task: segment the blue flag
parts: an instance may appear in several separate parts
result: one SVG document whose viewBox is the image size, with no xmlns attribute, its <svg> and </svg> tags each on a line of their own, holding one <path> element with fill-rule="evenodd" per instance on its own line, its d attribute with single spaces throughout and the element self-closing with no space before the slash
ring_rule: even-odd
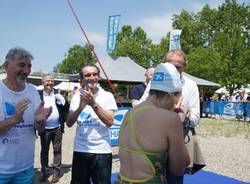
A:
<svg viewBox="0 0 250 184">
<path fill-rule="evenodd" d="M 119 24 L 120 19 L 121 15 L 111 15 L 113 16 L 109 16 L 108 26 L 107 43 L 107 52 L 110 52 L 114 50 L 115 48 L 117 32 L 118 32 Z"/>
</svg>

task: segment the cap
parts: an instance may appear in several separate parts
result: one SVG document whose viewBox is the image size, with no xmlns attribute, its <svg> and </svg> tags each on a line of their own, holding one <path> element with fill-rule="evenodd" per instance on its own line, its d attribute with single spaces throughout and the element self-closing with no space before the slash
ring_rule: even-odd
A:
<svg viewBox="0 0 250 184">
<path fill-rule="evenodd" d="M 172 93 L 177 92 L 181 92 L 182 90 L 182 84 L 179 73 L 175 67 L 175 66 L 167 62 L 166 63 L 162 63 L 156 66 L 153 77 L 151 81 L 151 85 L 150 89 L 152 89 L 167 92 Z"/>
</svg>

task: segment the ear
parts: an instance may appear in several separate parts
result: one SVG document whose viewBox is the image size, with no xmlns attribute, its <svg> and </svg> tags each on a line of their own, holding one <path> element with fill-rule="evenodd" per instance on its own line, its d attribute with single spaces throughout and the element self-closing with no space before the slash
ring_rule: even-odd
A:
<svg viewBox="0 0 250 184">
<path fill-rule="evenodd" d="M 8 68 L 9 64 L 8 62 L 4 62 L 3 67 L 5 70 Z"/>
</svg>

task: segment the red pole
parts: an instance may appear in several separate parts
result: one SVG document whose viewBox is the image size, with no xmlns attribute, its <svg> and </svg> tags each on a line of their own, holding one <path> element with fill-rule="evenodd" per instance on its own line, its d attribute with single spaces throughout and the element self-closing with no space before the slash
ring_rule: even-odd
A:
<svg viewBox="0 0 250 184">
<path fill-rule="evenodd" d="M 112 90 L 114 94 L 116 93 L 114 88 L 105 71 L 101 63 L 100 62 L 98 57 L 95 51 L 93 46 L 90 42 L 87 36 L 87 35 L 84 30 L 77 15 L 74 10 L 73 6 L 71 4 L 70 0 L 67 0 L 68 3 L 73 14 L 76 19 L 79 26 L 83 34 L 86 39 L 88 44 L 90 47 L 90 48 L 94 55 L 104 74 L 106 79 L 107 79 L 108 83 Z"/>
</svg>

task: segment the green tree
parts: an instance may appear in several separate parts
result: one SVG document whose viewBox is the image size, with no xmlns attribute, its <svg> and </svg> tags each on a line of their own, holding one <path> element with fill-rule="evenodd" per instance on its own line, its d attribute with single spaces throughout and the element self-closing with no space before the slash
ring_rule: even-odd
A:
<svg viewBox="0 0 250 184">
<path fill-rule="evenodd" d="M 169 50 L 169 32 L 164 38 L 163 36 L 159 44 L 153 44 L 151 47 L 151 61 L 152 61 L 154 66 L 155 66 L 160 63 L 163 62 L 166 51 Z"/>
<path fill-rule="evenodd" d="M 41 70 L 39 70 L 32 72 L 31 76 L 32 75 L 39 76 L 43 76 L 44 74 L 45 73 Z"/>
<path fill-rule="evenodd" d="M 147 36 L 143 29 L 142 30 L 139 26 L 133 31 L 131 27 L 132 26 L 126 25 L 124 26 L 123 26 L 121 31 L 117 35 L 116 46 L 115 50 L 111 53 L 109 53 L 113 56 L 128 56 L 138 64 L 144 67 L 149 67 L 151 64 L 151 50 L 152 42 Z"/>
<path fill-rule="evenodd" d="M 92 54 L 91 49 L 88 45 L 86 45 L 83 47 L 79 45 L 75 45 L 69 49 L 68 52 L 62 62 L 57 64 L 54 68 L 53 70 L 54 72 L 63 73 L 73 74 L 79 72 L 82 65 L 87 64 L 94 64 L 96 61 Z"/>
<path fill-rule="evenodd" d="M 189 64 L 187 71 L 191 74 L 211 80 L 227 87 L 231 92 L 235 89 L 239 88 L 243 85 L 249 83 L 250 77 L 250 69 L 248 66 L 250 59 L 249 51 L 250 39 L 250 5 L 238 4 L 236 0 L 227 0 L 217 9 L 211 9 L 208 5 L 204 6 L 202 10 L 196 14 L 183 11 L 178 15 L 174 15 L 173 27 L 175 28 L 182 29 L 181 41 L 183 50 L 188 54 Z"/>
</svg>

